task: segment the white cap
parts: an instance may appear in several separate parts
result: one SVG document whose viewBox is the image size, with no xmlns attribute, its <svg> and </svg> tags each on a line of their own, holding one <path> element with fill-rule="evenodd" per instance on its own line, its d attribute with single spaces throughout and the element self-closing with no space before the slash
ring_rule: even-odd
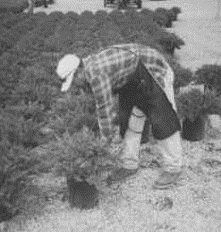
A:
<svg viewBox="0 0 221 232">
<path fill-rule="evenodd" d="M 62 85 L 61 90 L 63 92 L 67 91 L 70 87 L 74 76 L 74 74 L 80 63 L 80 58 L 73 54 L 67 54 L 60 60 L 57 67 L 56 72 L 61 79 L 65 80 Z"/>
</svg>

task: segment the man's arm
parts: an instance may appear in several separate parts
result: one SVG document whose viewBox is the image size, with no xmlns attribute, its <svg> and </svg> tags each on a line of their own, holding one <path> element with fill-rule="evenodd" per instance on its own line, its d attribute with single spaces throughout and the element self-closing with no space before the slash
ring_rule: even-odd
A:
<svg viewBox="0 0 221 232">
<path fill-rule="evenodd" d="M 104 75 L 99 75 L 97 76 L 92 78 L 91 83 L 91 87 L 95 98 L 97 111 L 99 127 L 100 129 L 101 138 L 105 140 L 110 140 L 113 135 L 113 129 L 114 131 L 113 122 L 113 118 L 114 98 L 112 92 L 112 87 L 110 81 L 108 77 Z"/>
</svg>

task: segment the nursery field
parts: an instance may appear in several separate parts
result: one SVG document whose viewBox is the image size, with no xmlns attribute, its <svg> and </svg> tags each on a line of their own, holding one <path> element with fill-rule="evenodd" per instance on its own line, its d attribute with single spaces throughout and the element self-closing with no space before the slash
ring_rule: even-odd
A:
<svg viewBox="0 0 221 232">
<path fill-rule="evenodd" d="M 186 101 L 190 95 L 180 95 L 180 88 L 186 86 L 193 80 L 200 84 L 208 72 L 214 74 L 205 79 L 217 94 L 221 89 L 212 87 L 219 85 L 220 66 L 208 66 L 201 68 L 195 73 L 179 64 L 175 55 L 186 43 L 174 33 L 169 32 L 177 22 L 176 16 L 180 14 L 179 8 L 172 8 L 165 9 L 159 7 L 153 10 L 145 8 L 138 12 L 132 9 L 124 11 L 114 10 L 109 12 L 102 10 L 77 12 L 67 12 L 55 11 L 50 13 L 38 12 L 32 15 L 21 13 L 1 13 L 0 54 L 0 205 L 0 230 L 12 232 L 25 231 L 68 231 L 123 231 L 146 232 L 152 231 L 162 232 L 173 231 L 177 232 L 202 231 L 220 232 L 221 226 L 220 190 L 221 186 L 220 175 L 221 161 L 219 154 L 221 148 L 214 136 L 218 135 L 208 126 L 206 135 L 202 141 L 193 143 L 183 140 L 184 152 L 184 158 L 187 169 L 187 179 L 184 185 L 168 191 L 153 191 L 151 186 L 157 175 L 157 171 L 161 165 L 161 157 L 157 149 L 155 140 L 151 140 L 149 145 L 143 147 L 141 154 L 141 169 L 137 176 L 121 185 L 119 189 L 101 189 L 99 206 L 86 211 L 75 209 L 70 210 L 67 199 L 66 173 L 70 170 L 72 161 L 80 158 L 91 159 L 87 153 L 96 154 L 92 167 L 97 170 L 104 168 L 107 161 L 105 148 L 101 148 L 96 138 L 97 123 L 94 100 L 90 93 L 81 91 L 75 85 L 70 92 L 65 94 L 60 94 L 60 85 L 55 69 L 58 61 L 64 54 L 74 52 L 83 57 L 97 51 L 103 47 L 115 44 L 137 42 L 156 48 L 164 54 L 174 70 L 176 79 L 174 85 L 180 118 L 193 117 L 200 109 L 198 104 L 202 102 L 203 96 L 200 92 L 193 92 L 193 102 Z M 216 99 L 217 105 L 213 111 L 219 111 L 220 101 Z M 90 129 L 89 137 L 85 133 L 85 127 Z M 217 82 L 211 83 L 212 77 L 216 77 Z M 212 90 L 209 96 L 214 98 Z"/>
</svg>

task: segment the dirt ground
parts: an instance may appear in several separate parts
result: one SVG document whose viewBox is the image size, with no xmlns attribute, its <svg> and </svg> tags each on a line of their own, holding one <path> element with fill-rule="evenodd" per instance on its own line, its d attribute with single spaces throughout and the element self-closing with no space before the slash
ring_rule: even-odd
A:
<svg viewBox="0 0 221 232">
<path fill-rule="evenodd" d="M 182 186 L 169 190 L 152 190 L 153 181 L 157 178 L 157 168 L 150 168 L 149 164 L 158 158 L 157 153 L 157 147 L 151 146 L 151 151 L 145 149 L 141 152 L 142 161 L 148 168 L 141 169 L 137 176 L 129 180 L 125 183 L 121 185 L 119 191 L 112 190 L 102 195 L 99 207 L 93 210 L 82 212 L 78 210 L 69 210 L 66 203 L 53 204 L 48 213 L 42 217 L 31 219 L 27 224 L 19 226 L 13 223 L 9 225 L 9 231 L 56 232 L 60 231 L 75 232 L 91 231 L 96 232 L 110 232 L 114 231 L 141 232 L 221 232 L 221 141 L 220 136 L 213 138 L 207 136 L 203 141 L 194 143 L 183 141 L 184 154 L 184 158 L 187 169 L 186 174 L 186 178 Z M 185 40 L 186 44 L 181 50 L 177 51 L 181 64 L 194 70 L 203 64 L 221 63 L 221 42 L 220 38 L 221 26 L 221 20 L 214 20 L 217 9 L 216 4 L 216 0 L 203 0 L 199 1 L 187 0 L 176 0 L 157 2 L 152 2 L 143 0 L 143 7 L 148 7 L 154 9 L 157 7 L 163 7 L 170 8 L 174 6 L 180 6 L 183 12 L 174 26 L 172 30 L 179 35 Z M 48 7 L 50 9 L 39 8 L 34 11 L 45 11 L 49 13 L 57 10 L 65 12 L 72 10 L 78 12 L 89 10 L 95 11 L 99 9 L 103 9 L 103 0 L 93 0 L 93 2 L 88 0 L 56 0 L 56 4 Z M 60 180 L 63 184 L 65 180 Z M 113 10 L 109 7 L 108 11 Z"/>
</svg>

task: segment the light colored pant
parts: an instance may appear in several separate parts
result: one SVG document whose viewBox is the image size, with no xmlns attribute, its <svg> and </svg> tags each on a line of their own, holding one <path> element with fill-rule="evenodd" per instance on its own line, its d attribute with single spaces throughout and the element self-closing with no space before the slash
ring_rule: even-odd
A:
<svg viewBox="0 0 221 232">
<path fill-rule="evenodd" d="M 134 107 L 130 116 L 128 129 L 126 132 L 123 144 L 123 150 L 120 158 L 121 162 L 121 166 L 130 169 L 138 168 L 139 164 L 139 157 L 140 143 L 143 129 L 146 118 L 143 112 L 136 107 Z M 164 162 L 164 170 L 172 172 L 178 171 L 181 169 L 183 162 L 182 151 L 182 147 L 180 134 L 179 130 L 171 136 L 163 140 L 158 140 L 158 146 L 160 151 L 163 156 Z M 168 80 L 165 84 L 165 88 L 164 90 L 175 111 L 177 111 L 174 95 L 173 84 L 173 72 L 170 67 L 168 70 Z M 141 133 L 134 133 L 134 131 L 139 132 Z M 169 118 L 165 120 L 170 120 Z M 133 116 L 135 115 L 140 117 Z"/>
</svg>

